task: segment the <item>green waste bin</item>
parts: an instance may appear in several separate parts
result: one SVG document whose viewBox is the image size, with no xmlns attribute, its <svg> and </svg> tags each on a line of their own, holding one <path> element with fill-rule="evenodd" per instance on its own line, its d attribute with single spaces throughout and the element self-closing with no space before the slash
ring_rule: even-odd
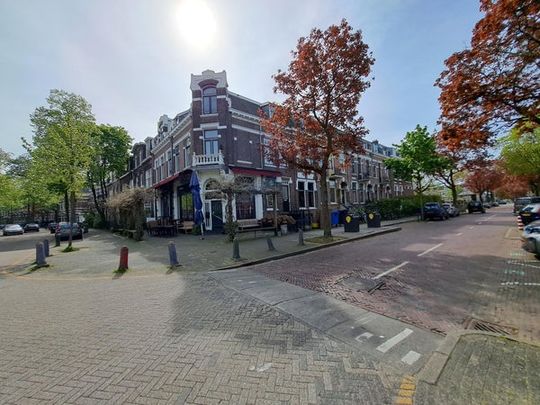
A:
<svg viewBox="0 0 540 405">
<path fill-rule="evenodd" d="M 381 227 L 381 216 L 379 213 L 375 212 L 369 212 L 368 211 L 366 220 L 368 229 L 369 228 L 376 228 Z"/>
<path fill-rule="evenodd" d="M 349 214 L 345 216 L 344 223 L 344 232 L 359 232 L 360 220 L 359 216 L 354 216 Z"/>
</svg>

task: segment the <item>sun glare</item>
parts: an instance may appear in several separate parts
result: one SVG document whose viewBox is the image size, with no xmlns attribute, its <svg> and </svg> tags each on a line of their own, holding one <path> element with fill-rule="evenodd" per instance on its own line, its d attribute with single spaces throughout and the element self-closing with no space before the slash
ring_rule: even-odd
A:
<svg viewBox="0 0 540 405">
<path fill-rule="evenodd" d="M 215 35 L 217 30 L 216 21 L 213 12 L 205 0 L 182 0 L 180 3 L 176 12 L 176 23 L 182 39 L 190 46 L 202 50 L 208 48 L 215 39 Z"/>
</svg>

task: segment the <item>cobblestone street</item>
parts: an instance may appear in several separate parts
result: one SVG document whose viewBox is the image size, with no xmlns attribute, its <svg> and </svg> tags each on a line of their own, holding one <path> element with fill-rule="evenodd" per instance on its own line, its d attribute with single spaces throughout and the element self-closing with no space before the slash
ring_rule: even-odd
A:
<svg viewBox="0 0 540 405">
<path fill-rule="evenodd" d="M 171 275 L 167 276 L 137 277 L 116 280 L 52 281 L 8 278 L 0 286 L 0 341 L 0 403 L 98 403 L 221 403 L 323 403 L 380 404 L 391 403 L 400 376 L 388 370 L 384 370 L 371 359 L 355 352 L 348 346 L 327 337 L 269 306 L 222 286 L 205 274 Z"/>
</svg>

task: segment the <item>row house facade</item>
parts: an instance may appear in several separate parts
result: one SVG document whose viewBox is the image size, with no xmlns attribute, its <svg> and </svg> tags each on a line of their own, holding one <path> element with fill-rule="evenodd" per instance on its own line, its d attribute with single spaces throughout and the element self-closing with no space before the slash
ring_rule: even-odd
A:
<svg viewBox="0 0 540 405">
<path fill-rule="evenodd" d="M 110 184 L 110 192 L 114 194 L 128 187 L 144 187 L 154 189 L 154 201 L 146 207 L 148 217 L 181 220 L 193 220 L 193 204 L 189 183 L 192 172 L 196 171 L 199 178 L 206 230 L 222 232 L 225 215 L 225 202 L 215 185 L 222 179 L 241 176 L 243 181 L 260 190 L 272 187 L 277 193 L 277 200 L 272 194 L 258 193 L 236 197 L 233 212 L 237 221 L 260 219 L 273 210 L 276 201 L 276 209 L 283 213 L 300 213 L 306 211 L 316 215 L 319 208 L 318 181 L 313 174 L 299 172 L 276 166 L 264 155 L 268 137 L 262 130 L 259 120 L 259 110 L 268 110 L 268 103 L 260 103 L 228 90 L 226 71 L 218 72 L 207 70 L 198 75 L 191 75 L 191 107 L 172 118 L 164 115 L 159 118 L 156 135 L 134 145 L 128 172 Z M 395 149 L 380 144 L 376 141 L 364 141 L 365 154 L 356 156 L 345 171 L 331 167 L 329 179 L 329 199 L 332 208 L 361 204 L 393 196 L 412 194 L 411 184 L 397 181 L 384 165 L 384 159 L 396 156 Z"/>
</svg>

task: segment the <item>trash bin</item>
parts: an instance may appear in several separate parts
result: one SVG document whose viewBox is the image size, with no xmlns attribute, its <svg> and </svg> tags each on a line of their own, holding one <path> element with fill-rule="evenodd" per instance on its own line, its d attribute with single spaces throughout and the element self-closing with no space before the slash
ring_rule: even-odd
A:
<svg viewBox="0 0 540 405">
<path fill-rule="evenodd" d="M 375 212 L 368 212 L 367 215 L 367 227 L 370 228 L 374 228 L 381 227 L 381 216 L 379 213 Z"/>
<path fill-rule="evenodd" d="M 331 226 L 335 227 L 336 226 L 339 224 L 339 211 L 336 210 L 331 212 Z"/>
<path fill-rule="evenodd" d="M 345 224 L 345 219 L 348 214 L 348 210 L 346 209 L 341 209 L 343 210 L 339 210 L 338 220 L 338 224 Z"/>
<path fill-rule="evenodd" d="M 359 232 L 360 220 L 359 216 L 347 215 L 345 216 L 344 227 L 344 232 Z"/>
</svg>

